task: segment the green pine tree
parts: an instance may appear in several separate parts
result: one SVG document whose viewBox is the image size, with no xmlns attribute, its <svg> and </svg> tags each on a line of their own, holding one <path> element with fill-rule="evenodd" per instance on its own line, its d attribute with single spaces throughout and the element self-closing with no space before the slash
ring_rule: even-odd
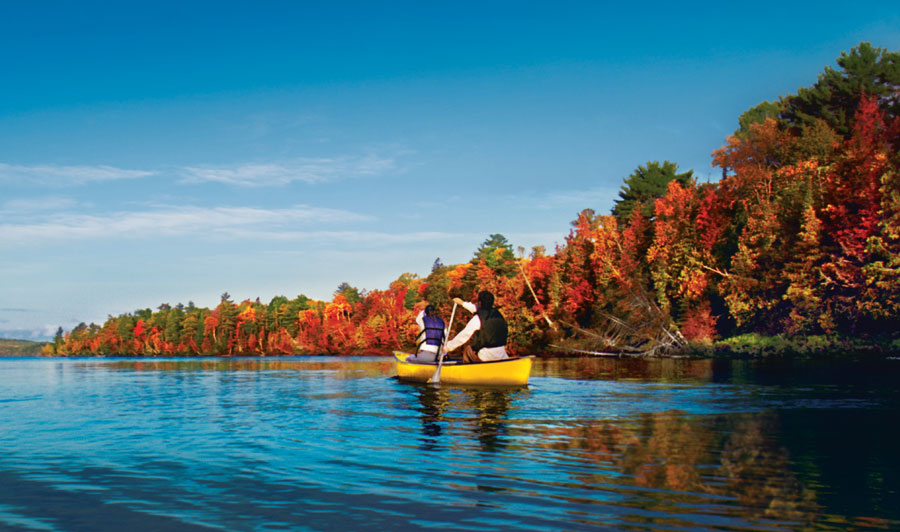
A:
<svg viewBox="0 0 900 532">
<path fill-rule="evenodd" d="M 652 218 L 655 200 L 664 196 L 670 181 L 677 180 L 682 184 L 686 185 L 693 179 L 693 170 L 679 173 L 677 164 L 666 160 L 661 164 L 657 161 L 651 161 L 644 166 L 640 166 L 626 179 L 619 193 L 620 199 L 616 201 L 612 213 L 618 221 L 620 227 L 624 227 L 634 209 L 640 208 L 645 217 Z"/>
<path fill-rule="evenodd" d="M 785 106 L 780 118 L 786 125 L 798 130 L 802 127 L 811 125 L 820 118 L 846 139 L 851 136 L 852 124 L 862 94 L 875 97 L 888 118 L 900 115 L 900 53 L 874 47 L 869 42 L 863 42 L 848 53 L 843 52 L 837 62 L 840 69 L 827 67 L 812 87 L 800 89 L 797 94 L 784 97 L 781 103 Z"/>
</svg>

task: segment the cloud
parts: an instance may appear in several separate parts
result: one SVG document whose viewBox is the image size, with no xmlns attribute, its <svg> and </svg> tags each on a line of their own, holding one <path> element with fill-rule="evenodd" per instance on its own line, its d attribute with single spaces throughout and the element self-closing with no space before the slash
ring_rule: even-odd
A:
<svg viewBox="0 0 900 532">
<path fill-rule="evenodd" d="M 79 204 L 74 199 L 61 197 L 47 197 L 46 198 L 18 199 L 10 200 L 0 204 L 0 214 L 4 215 L 33 213 L 37 211 L 57 211 L 74 208 Z"/>
<path fill-rule="evenodd" d="M 59 326 L 55 325 L 47 325 L 38 328 L 18 329 L 4 329 L 0 330 L 0 338 L 36 341 L 47 341 L 52 340 Z"/>
<path fill-rule="evenodd" d="M 150 171 L 124 169 L 106 165 L 84 166 L 38 165 L 33 166 L 13 165 L 0 163 L 0 181 L 11 181 L 26 182 L 43 185 L 62 186 L 81 185 L 92 182 L 142 178 L 155 174 Z"/>
<path fill-rule="evenodd" d="M 245 230 L 238 230 L 233 233 L 239 237 L 257 239 L 303 241 L 317 241 L 334 243 L 353 244 L 365 247 L 374 247 L 433 242 L 438 240 L 457 239 L 461 236 L 453 233 L 431 232 L 391 233 L 368 231 L 290 231 L 280 232 Z"/>
<path fill-rule="evenodd" d="M 396 168 L 396 158 L 371 155 L 357 157 L 347 156 L 331 158 L 305 158 L 286 163 L 272 163 L 246 164 L 235 166 L 191 166 L 181 168 L 184 183 L 192 183 L 215 182 L 240 186 L 281 186 L 296 182 L 313 184 L 364 176 L 381 174 Z"/>
<path fill-rule="evenodd" d="M 137 238 L 151 236 L 173 236 L 202 233 L 206 235 L 237 237 L 259 237 L 267 235 L 275 239 L 287 231 L 295 230 L 298 224 L 342 223 L 368 221 L 369 217 L 348 211 L 299 205 L 290 208 L 280 209 L 267 209 L 247 207 L 166 207 L 155 210 L 136 212 L 121 212 L 104 215 L 75 214 L 71 213 L 53 214 L 40 221 L 18 224 L 0 224 L 0 242 L 13 243 L 38 243 L 50 240 L 105 239 L 120 237 Z"/>
</svg>

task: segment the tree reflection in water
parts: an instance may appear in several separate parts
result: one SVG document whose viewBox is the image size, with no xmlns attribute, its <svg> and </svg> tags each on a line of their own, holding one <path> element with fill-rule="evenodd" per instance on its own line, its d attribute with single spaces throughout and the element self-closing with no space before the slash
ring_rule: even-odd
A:
<svg viewBox="0 0 900 532">
<path fill-rule="evenodd" d="M 549 376 L 581 380 L 629 380 L 649 382 L 689 382 L 694 381 L 709 382 L 715 379 L 716 372 L 721 370 L 717 361 L 712 359 L 655 359 L 633 358 L 579 357 L 561 357 L 559 358 L 537 358 L 532 369 L 532 377 Z"/>
<path fill-rule="evenodd" d="M 644 488 L 670 490 L 681 493 L 684 500 L 705 496 L 736 498 L 735 511 L 747 517 L 777 519 L 809 523 L 815 518 L 818 510 L 814 493 L 800 482 L 791 470 L 788 452 L 773 439 L 778 415 L 771 412 L 749 413 L 702 418 L 694 418 L 677 411 L 643 414 L 622 420 L 606 421 L 592 420 L 578 426 L 553 428 L 546 435 L 547 446 L 575 454 L 583 461 L 596 465 L 576 474 L 575 479 L 586 485 L 607 485 L 611 482 L 630 484 Z M 668 504 L 649 496 L 640 504 L 647 510 L 664 510 L 654 506 Z"/>
</svg>

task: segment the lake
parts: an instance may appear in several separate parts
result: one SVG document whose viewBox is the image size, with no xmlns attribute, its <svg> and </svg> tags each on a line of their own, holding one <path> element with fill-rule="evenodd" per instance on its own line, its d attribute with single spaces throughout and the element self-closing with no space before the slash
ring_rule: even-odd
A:
<svg viewBox="0 0 900 532">
<path fill-rule="evenodd" d="M 900 453 L 896 425 L 900 411 L 900 359 L 875 362 L 766 362 L 694 360 L 536 359 L 529 386 L 511 389 L 432 387 L 398 382 L 391 358 L 290 357 L 253 359 L 204 358 L 200 359 L 0 359 L 0 530 L 79 531 L 129 531 L 412 530 L 875 530 L 900 529 Z"/>
</svg>

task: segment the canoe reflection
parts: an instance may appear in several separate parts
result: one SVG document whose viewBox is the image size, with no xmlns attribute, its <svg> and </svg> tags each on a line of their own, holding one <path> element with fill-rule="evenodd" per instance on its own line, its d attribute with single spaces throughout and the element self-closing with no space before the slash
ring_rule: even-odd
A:
<svg viewBox="0 0 900 532">
<path fill-rule="evenodd" d="M 420 405 L 419 411 L 421 415 L 422 431 L 423 436 L 419 448 L 426 451 L 438 450 L 442 447 L 439 444 L 439 438 L 442 433 L 441 420 L 442 414 L 447 403 L 447 391 L 429 386 L 420 386 L 417 392 Z"/>
<path fill-rule="evenodd" d="M 419 447 L 422 450 L 440 450 L 447 445 L 440 442 L 449 417 L 462 419 L 466 428 L 484 452 L 495 452 L 503 450 L 507 446 L 508 428 L 508 413 L 512 401 L 516 395 L 522 393 L 522 388 L 484 388 L 450 389 L 427 386 L 416 386 L 416 392 L 419 406 L 422 436 Z"/>
<path fill-rule="evenodd" d="M 496 452 L 506 447 L 507 426 L 506 421 L 510 403 L 510 392 L 502 390 L 491 389 L 493 390 L 479 390 L 471 392 L 470 399 L 467 403 L 473 408 L 473 429 L 483 451 L 488 452 Z"/>
</svg>

